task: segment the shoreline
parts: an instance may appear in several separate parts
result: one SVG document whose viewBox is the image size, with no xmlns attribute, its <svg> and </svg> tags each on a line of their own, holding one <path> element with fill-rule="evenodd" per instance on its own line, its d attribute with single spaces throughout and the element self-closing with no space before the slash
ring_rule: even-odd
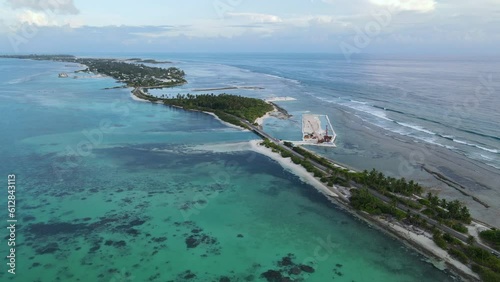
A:
<svg viewBox="0 0 500 282">
<path fill-rule="evenodd" d="M 267 112 L 264 116 L 258 118 L 253 122 L 255 123 L 259 126 L 262 127 L 265 120 L 266 119 L 271 117 L 272 115 L 270 114 L 277 112 L 277 110 L 273 105 L 274 109 L 275 110 Z"/>
<path fill-rule="evenodd" d="M 272 106 L 273 106 L 273 110 L 268 112 L 263 116 L 258 118 L 253 122 L 262 128 L 264 122 L 266 118 L 274 117 L 280 119 L 287 119 L 291 117 L 291 115 L 284 109 L 272 102 L 267 100 L 263 100 Z"/>
<path fill-rule="evenodd" d="M 292 162 L 291 158 L 284 158 L 270 149 L 260 145 L 261 140 L 253 140 L 249 142 L 251 150 L 255 152 L 266 156 L 279 163 L 285 169 L 298 176 L 304 182 L 313 186 L 319 192 L 326 196 L 328 200 L 357 218 L 362 220 L 370 226 L 375 226 L 385 234 L 393 237 L 421 254 L 427 258 L 439 260 L 433 264 L 436 268 L 438 263 L 443 263 L 450 272 L 465 279 L 467 281 L 480 281 L 479 275 L 473 272 L 470 268 L 459 261 L 451 257 L 447 252 L 436 245 L 431 235 L 423 236 L 427 232 L 400 223 L 392 224 L 379 216 L 373 216 L 366 213 L 354 210 L 349 204 L 349 199 L 350 194 L 348 188 L 341 189 L 339 186 L 329 187 L 311 174 L 303 167 Z M 255 122 L 261 126 L 265 118 L 270 117 L 273 112 L 278 111 L 273 104 L 273 111 L 266 113 L 263 117 L 257 118 Z M 209 112 L 193 110 L 211 115 L 226 125 L 240 129 L 240 127 L 222 121 L 213 113 Z M 136 98 L 142 102 L 154 102 L 158 103 L 160 101 L 150 101 L 137 97 L 134 90 L 132 93 Z M 181 106 L 177 108 L 183 109 Z"/>
<path fill-rule="evenodd" d="M 260 145 L 261 140 L 249 140 L 250 150 L 258 153 L 268 157 L 276 161 L 285 169 L 296 175 L 304 182 L 314 186 L 317 190 L 323 194 L 328 197 L 332 197 L 337 198 L 341 197 L 345 198 L 339 190 L 335 188 L 328 187 L 319 180 L 312 175 L 303 167 L 294 163 L 288 158 L 283 158 L 275 153 L 270 149 Z"/>
<path fill-rule="evenodd" d="M 187 110 L 181 107 L 170 105 L 168 106 L 188 111 L 199 112 L 207 114 L 213 117 L 224 125 L 229 127 L 243 131 L 249 131 L 249 130 L 232 124 L 224 121 L 219 118 L 218 116 L 211 112 L 194 110 Z M 141 98 L 136 95 L 135 96 L 135 91 L 130 91 L 130 96 L 134 101 L 152 103 L 159 104 L 161 104 L 165 105 L 160 101 L 152 101 L 144 99 Z M 144 94 L 142 91 L 140 92 Z"/>
<path fill-rule="evenodd" d="M 438 263 L 444 263 L 446 269 L 459 276 L 467 281 L 480 281 L 478 274 L 474 272 L 468 267 L 459 261 L 453 258 L 444 250 L 437 246 L 433 240 L 431 235 L 421 230 L 411 229 L 398 223 L 392 223 L 379 216 L 372 216 L 366 213 L 354 210 L 349 204 L 348 200 L 337 187 L 328 187 L 318 179 L 305 170 L 302 166 L 295 164 L 288 158 L 284 158 L 270 149 L 260 145 L 261 140 L 252 140 L 250 143 L 250 150 L 266 156 L 279 163 L 282 167 L 298 177 L 303 181 L 311 185 L 321 193 L 325 195 L 329 201 L 353 216 L 376 228 L 382 232 L 394 238 L 413 249 L 422 255 L 430 259 L 429 263 L 432 263 L 436 268 Z M 434 258 L 437 262 L 431 262 Z"/>
<path fill-rule="evenodd" d="M 242 127 L 226 122 L 221 119 L 215 114 L 211 112 L 203 111 L 198 111 L 212 116 L 217 120 L 223 124 L 227 126 L 232 128 L 241 130 L 242 131 L 250 131 L 250 130 L 242 128 Z M 191 111 L 195 111 L 197 110 L 193 110 Z M 184 108 L 179 108 L 182 109 Z"/>
<path fill-rule="evenodd" d="M 160 101 L 156 101 L 156 102 L 143 99 L 139 97 L 134 94 L 134 91 L 132 91 L 130 92 L 130 96 L 134 101 L 141 102 L 145 102 L 149 103 L 162 104 Z"/>
</svg>

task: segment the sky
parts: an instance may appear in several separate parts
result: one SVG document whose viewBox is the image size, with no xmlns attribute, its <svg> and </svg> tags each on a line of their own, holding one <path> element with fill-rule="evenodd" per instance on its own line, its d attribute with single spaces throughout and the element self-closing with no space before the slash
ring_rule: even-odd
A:
<svg viewBox="0 0 500 282">
<path fill-rule="evenodd" d="M 500 0 L 480 0 L 476 1 L 454 0 L 257 0 L 141 0 L 104 1 L 100 0 L 0 0 L 0 53 L 53 53 L 166 52 L 313 52 L 342 53 L 348 55 L 367 53 L 402 54 L 500 54 Z"/>
</svg>

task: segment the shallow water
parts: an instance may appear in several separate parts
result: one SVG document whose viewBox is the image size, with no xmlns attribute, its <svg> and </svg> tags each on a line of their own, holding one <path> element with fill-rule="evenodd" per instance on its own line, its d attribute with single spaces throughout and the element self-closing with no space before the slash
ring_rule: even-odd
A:
<svg viewBox="0 0 500 282">
<path fill-rule="evenodd" d="M 257 138 L 252 133 L 226 127 L 209 115 L 181 111 L 162 106 L 132 101 L 127 89 L 101 90 L 115 84 L 111 79 L 57 79 L 57 73 L 74 69 L 58 63 L 11 60 L 1 60 L 0 92 L 1 131 L 6 133 L 0 143 L 1 174 L 17 173 L 18 230 L 17 235 L 17 273 L 15 277 L 6 274 L 6 265 L 0 273 L 0 281 L 216 281 L 225 276 L 232 281 L 265 281 L 260 275 L 270 270 L 280 271 L 284 276 L 310 281 L 453 281 L 450 276 L 423 261 L 423 257 L 396 241 L 337 209 L 312 187 L 303 183 L 272 160 L 252 152 L 213 152 L 194 149 L 198 145 L 243 142 Z M 301 264 L 314 267 L 314 274 L 296 270 Z M 1 244 L 1 253 L 7 253 L 7 244 Z M 1 217 L 6 218 L 4 208 Z"/>
<path fill-rule="evenodd" d="M 500 187 L 497 182 L 500 177 L 500 130 L 498 126 L 500 101 L 499 57 L 422 57 L 366 56 L 347 62 L 342 55 L 321 54 L 146 54 L 150 57 L 171 60 L 187 71 L 190 83 L 171 91 L 158 91 L 157 94 L 195 93 L 193 89 L 232 86 L 257 86 L 265 89 L 249 90 L 244 89 L 212 91 L 216 93 L 226 92 L 260 98 L 288 96 L 298 100 L 277 103 L 294 116 L 289 120 L 267 119 L 264 124 L 264 129 L 272 135 L 285 140 L 300 140 L 300 120 L 303 113 L 328 114 L 338 135 L 336 150 L 311 148 L 330 158 L 360 170 L 374 168 L 388 175 L 415 180 L 447 199 L 459 199 L 470 207 L 472 215 L 492 225 L 500 227 Z M 469 196 L 465 196 L 422 169 L 422 165 L 458 183 Z M 487 204 L 489 209 L 475 201 L 474 197 Z"/>
</svg>

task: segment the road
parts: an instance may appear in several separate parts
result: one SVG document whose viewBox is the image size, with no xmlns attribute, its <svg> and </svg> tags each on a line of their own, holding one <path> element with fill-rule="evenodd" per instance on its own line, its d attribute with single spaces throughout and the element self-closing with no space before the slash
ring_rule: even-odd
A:
<svg viewBox="0 0 500 282">
<path fill-rule="evenodd" d="M 468 242 L 468 236 L 440 223 L 424 214 L 419 211 L 410 208 L 399 203 L 396 206 L 400 211 L 407 212 L 409 209 L 411 213 L 418 215 L 425 220 L 430 224 L 434 226 L 443 232 L 447 233 L 451 235 L 464 242 Z M 304 160 L 304 156 L 294 151 L 288 147 L 284 145 L 277 139 L 271 136 L 261 129 L 245 120 L 241 119 L 239 120 L 246 125 L 253 131 L 258 135 L 269 140 L 278 146 L 296 156 Z M 392 204 L 393 201 L 389 198 L 370 188 L 367 188 L 370 193 L 379 199 L 388 204 Z M 479 242 L 475 241 L 473 245 L 500 257 L 500 253 L 492 248 Z M 320 164 L 310 159 L 308 161 L 314 166 L 318 169 L 324 173 L 328 173 L 328 169 Z M 362 187 L 359 185 L 355 185 L 358 188 Z"/>
<path fill-rule="evenodd" d="M 447 226 L 441 224 L 418 211 L 398 203 L 396 207 L 402 211 L 406 213 L 409 209 L 413 214 L 416 214 L 423 218 L 430 224 L 431 224 L 442 231 L 447 233 L 453 236 L 462 241 L 467 242 L 468 238 L 469 237 Z M 288 147 L 281 143 L 281 141 L 275 138 L 268 134 L 260 128 L 241 118 L 234 116 L 232 116 L 238 119 L 249 128 L 258 135 L 271 141 L 271 142 L 295 156 L 302 159 L 305 159 L 305 157 Z M 392 204 L 392 200 L 371 188 L 367 188 L 370 193 L 379 199 L 388 204 Z M 481 243 L 476 241 L 474 245 L 495 255 L 500 258 L 500 253 L 497 251 Z M 318 163 L 313 160 L 309 159 L 308 161 L 316 168 L 326 174 L 328 174 L 329 169 Z M 145 95 L 141 88 L 135 88 L 133 92 L 137 97 L 137 90 L 140 94 Z M 358 183 L 355 187 L 359 188 L 361 187 Z M 161 99 L 154 97 L 156 101 Z"/>
</svg>

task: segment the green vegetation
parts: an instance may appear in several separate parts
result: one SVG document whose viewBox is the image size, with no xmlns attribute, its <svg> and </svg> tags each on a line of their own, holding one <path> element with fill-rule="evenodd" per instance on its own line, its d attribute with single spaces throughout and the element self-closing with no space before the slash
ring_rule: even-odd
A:
<svg viewBox="0 0 500 282">
<path fill-rule="evenodd" d="M 358 183 L 363 184 L 384 194 L 388 192 L 400 194 L 405 196 L 420 195 L 423 191 L 423 187 L 411 180 L 408 183 L 405 178 L 398 179 L 391 177 L 387 177 L 382 174 L 374 169 L 369 172 L 365 170 L 365 171 L 353 174 L 353 179 Z"/>
<path fill-rule="evenodd" d="M 481 265 L 489 267 L 496 272 L 500 273 L 500 260 L 496 257 L 488 252 L 480 248 L 472 246 L 469 246 L 466 248 L 466 252 L 472 260 Z"/>
<path fill-rule="evenodd" d="M 219 116 L 216 112 L 221 112 L 252 122 L 258 118 L 265 115 L 268 112 L 273 110 L 272 106 L 264 101 L 259 99 L 251 98 L 228 94 L 224 94 L 216 95 L 212 94 L 192 95 L 191 94 L 183 95 L 178 94 L 176 98 L 169 98 L 161 99 L 165 104 L 177 106 L 187 109 L 191 109 L 214 112 Z"/>
<path fill-rule="evenodd" d="M 479 266 L 480 265 L 474 264 L 472 266 L 472 270 L 480 275 L 482 281 L 487 282 L 496 282 L 500 281 L 500 274 L 493 271 L 487 268 Z"/>
<path fill-rule="evenodd" d="M 352 195 L 350 199 L 350 204 L 356 209 L 365 211 L 373 215 L 388 214 L 393 216 L 400 220 L 404 219 L 407 215 L 406 213 L 398 209 L 393 205 L 385 203 L 371 194 L 367 189 L 353 189 L 351 191 Z"/>
<path fill-rule="evenodd" d="M 472 270 L 480 275 L 482 281 L 500 281 L 500 259 L 487 251 L 472 245 L 465 245 L 459 240 L 446 233 L 441 233 L 440 231 L 436 231 L 433 236 L 433 241 L 441 248 L 447 250 L 450 255 L 467 265 L 467 264 L 472 263 Z M 468 243 L 473 243 L 473 239 L 472 241 Z"/>
<path fill-rule="evenodd" d="M 46 60 L 75 63 L 79 64 L 86 65 L 87 69 L 78 72 L 90 72 L 97 73 L 109 76 L 124 83 L 130 87 L 139 87 L 158 88 L 171 87 L 186 83 L 186 80 L 184 79 L 185 73 L 180 69 L 173 67 L 167 69 L 147 66 L 142 64 L 129 63 L 114 59 L 77 58 L 75 56 L 69 55 L 14 55 L 12 56 L 0 56 L 3 58 L 29 59 L 36 60 Z M 152 63 L 157 61 L 139 60 L 135 62 L 141 62 Z"/>
<path fill-rule="evenodd" d="M 264 115 L 269 111 L 273 110 L 272 106 L 259 99 L 249 98 L 235 95 L 225 94 L 216 95 L 212 94 L 193 95 L 189 94 L 185 95 L 178 95 L 174 98 L 160 98 L 148 95 L 137 89 L 133 93 L 138 97 L 153 102 L 160 101 L 167 105 L 178 107 L 188 110 L 204 111 L 211 112 L 224 121 L 244 128 L 249 128 L 241 119 L 249 121 L 252 121 Z"/>
<path fill-rule="evenodd" d="M 448 252 L 450 255 L 458 260 L 463 263 L 466 264 L 470 261 L 469 260 L 466 254 L 461 251 L 457 249 L 450 249 Z"/>
<path fill-rule="evenodd" d="M 420 197 L 423 191 L 423 187 L 412 181 L 407 181 L 403 178 L 397 179 L 385 176 L 376 170 L 359 172 L 353 172 L 340 168 L 324 158 L 318 156 L 300 147 L 295 147 L 289 142 L 284 142 L 285 146 L 302 155 L 304 159 L 295 156 L 291 157 L 293 162 L 302 165 L 309 171 L 314 172 L 315 167 L 313 163 L 321 165 L 329 173 L 321 175 L 321 181 L 329 185 L 338 184 L 348 187 L 352 185 L 358 189 L 351 189 L 350 205 L 355 209 L 364 211 L 372 215 L 379 215 L 383 214 L 390 215 L 405 223 L 433 232 L 433 240 L 440 247 L 446 250 L 453 257 L 467 265 L 472 265 L 483 281 L 499 281 L 500 262 L 495 256 L 480 248 L 474 246 L 475 242 L 474 237 L 470 236 L 466 243 L 428 223 L 426 219 L 421 213 L 464 234 L 469 234 L 464 224 L 470 223 L 472 219 L 468 208 L 458 201 L 447 201 L 429 193 L 424 199 Z M 489 242 L 497 244 L 500 236 L 496 230 L 481 233 L 483 238 L 488 238 Z M 266 146 L 271 147 L 285 157 L 289 157 L 290 152 L 269 141 L 265 141 Z M 374 190 L 388 198 L 390 202 L 383 201 L 374 194 Z M 408 207 L 407 213 L 397 206 L 401 205 Z"/>
<path fill-rule="evenodd" d="M 306 158 L 301 158 L 295 155 L 291 152 L 290 151 L 283 148 L 283 147 L 279 146 L 267 139 L 264 139 L 264 140 L 262 144 L 268 148 L 272 148 L 274 152 L 280 153 L 281 156 L 285 158 L 291 158 L 291 159 L 294 163 L 302 166 L 309 172 L 313 174 L 314 174 L 314 176 L 323 180 L 326 177 L 324 173 L 318 169 Z"/>
<path fill-rule="evenodd" d="M 375 170 L 359 172 L 354 172 L 347 170 L 335 165 L 324 157 L 321 157 L 301 147 L 294 147 L 290 142 L 285 142 L 284 145 L 292 149 L 309 160 L 322 166 L 329 171 L 329 175 L 323 177 L 322 181 L 331 186 L 335 184 L 348 187 L 352 184 L 360 188 L 372 189 L 387 197 L 392 201 L 392 205 L 396 208 L 397 204 L 401 204 L 413 210 L 421 211 L 426 215 L 462 233 L 467 233 L 467 228 L 462 224 L 468 224 L 471 220 L 471 216 L 468 208 L 458 201 L 447 201 L 429 193 L 426 198 L 419 198 L 417 201 L 414 196 L 420 196 L 424 190 L 422 186 L 412 180 L 408 181 L 404 178 L 398 179 L 386 176 L 382 173 Z M 389 209 L 379 203 L 368 197 L 363 193 L 353 192 L 350 200 L 352 205 L 353 199 L 356 203 L 353 207 L 366 211 L 373 214 L 381 213 L 400 217 L 401 213 L 396 213 L 393 209 Z M 411 213 L 407 213 L 408 217 L 405 220 L 413 221 L 423 228 L 427 227 L 425 220 L 411 216 Z M 311 162 L 307 162 L 305 167 L 312 166 Z M 301 162 L 294 161 L 296 164 Z"/>
<path fill-rule="evenodd" d="M 423 191 L 423 187 L 411 180 L 409 182 L 404 178 L 398 179 L 391 177 L 387 177 L 374 169 L 369 172 L 365 170 L 364 172 L 351 173 L 350 179 L 363 187 L 369 188 L 374 190 L 396 202 L 416 211 L 420 211 L 427 216 L 460 232 L 467 234 L 468 231 L 464 224 L 469 224 L 472 219 L 468 208 L 457 200 L 451 201 L 447 201 L 444 199 L 440 199 L 436 196 L 430 193 L 427 194 L 427 198 L 421 198 L 416 200 L 412 197 L 421 195 Z"/>
<path fill-rule="evenodd" d="M 429 193 L 427 195 L 426 201 L 421 201 L 428 209 L 427 213 L 437 218 L 444 220 L 454 220 L 469 224 L 471 221 L 471 216 L 468 208 L 461 203 L 457 200 L 451 201 L 449 202 L 444 199 L 440 199 L 436 196 Z"/>
<path fill-rule="evenodd" d="M 30 55 L 1 55 L 0 58 L 24 59 L 39 60 L 44 60 L 59 61 L 64 62 L 68 60 L 72 60 L 76 59 L 76 57 L 72 55 L 62 54 L 44 55 L 32 54 Z"/>
<path fill-rule="evenodd" d="M 439 231 L 435 231 L 433 235 L 433 240 L 436 244 L 437 245 L 441 248 L 446 250 L 448 245 L 447 241 L 443 238 L 442 233 Z"/>
<path fill-rule="evenodd" d="M 311 161 L 322 166 L 327 170 L 329 175 L 325 177 L 323 182 L 328 183 L 329 186 L 340 185 L 346 187 L 350 187 L 350 181 L 352 173 L 345 169 L 333 164 L 333 163 L 323 157 L 318 156 L 301 147 L 295 146 L 289 142 L 285 142 L 284 145 L 290 148 L 297 153 L 306 158 L 304 159 L 310 160 L 305 163 L 306 166 L 310 166 L 314 167 Z"/>
<path fill-rule="evenodd" d="M 136 58 L 132 58 L 127 60 L 128 61 L 133 61 L 139 63 L 157 64 L 166 64 L 171 63 L 173 62 L 167 61 L 157 61 L 153 59 L 145 59 Z"/>
<path fill-rule="evenodd" d="M 494 229 L 490 230 L 488 230 L 480 232 L 480 238 L 490 245 L 492 247 L 496 249 L 496 250 L 500 250 L 500 230 Z"/>
<path fill-rule="evenodd" d="M 110 76 L 126 84 L 131 87 L 156 87 L 158 88 L 175 86 L 187 82 L 184 78 L 185 74 L 183 71 L 173 67 L 167 69 L 147 66 L 143 64 L 133 64 L 115 60 L 113 59 L 75 59 L 74 62 L 88 66 L 88 72 L 98 73 Z"/>
<path fill-rule="evenodd" d="M 166 105 L 183 108 L 187 110 L 204 111 L 213 113 L 222 120 L 229 123 L 245 128 L 249 127 L 240 120 L 242 119 L 250 122 L 264 115 L 268 112 L 273 110 L 273 107 L 262 100 L 234 95 L 228 94 L 222 94 L 218 95 L 210 94 L 193 95 L 189 94 L 185 95 L 178 95 L 174 98 L 160 98 L 148 95 L 144 93 L 139 89 L 135 89 L 133 94 L 140 98 L 153 102 L 161 101 Z"/>
</svg>

